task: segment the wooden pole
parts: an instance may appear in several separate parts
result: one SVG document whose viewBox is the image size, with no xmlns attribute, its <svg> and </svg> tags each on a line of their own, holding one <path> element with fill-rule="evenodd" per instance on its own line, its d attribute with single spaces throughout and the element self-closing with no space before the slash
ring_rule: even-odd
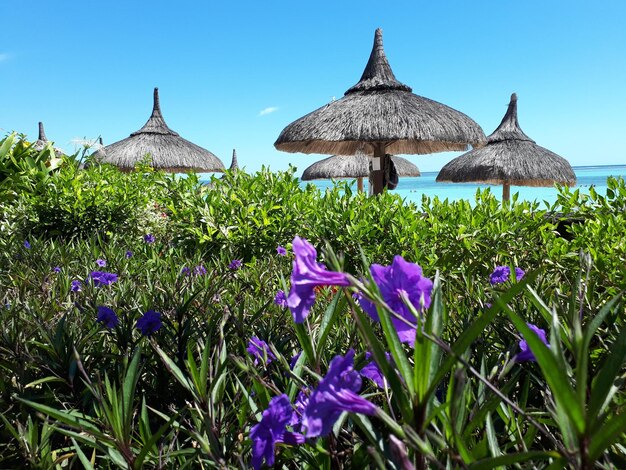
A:
<svg viewBox="0 0 626 470">
<path fill-rule="evenodd" d="M 503 185 L 503 189 L 502 198 L 503 202 L 505 201 L 509 201 L 510 199 L 510 186 L 508 183 L 504 183 Z"/>
<path fill-rule="evenodd" d="M 374 146 L 374 155 L 371 160 L 370 165 L 370 173 L 369 178 L 370 188 L 369 195 L 375 195 L 383 193 L 384 175 L 384 171 L 387 166 L 385 160 L 389 158 L 385 154 L 385 144 L 381 142 L 377 142 L 373 144 Z"/>
<path fill-rule="evenodd" d="M 358 192 L 363 192 L 363 179 L 362 177 L 358 177 L 357 180 L 357 186 Z"/>
</svg>

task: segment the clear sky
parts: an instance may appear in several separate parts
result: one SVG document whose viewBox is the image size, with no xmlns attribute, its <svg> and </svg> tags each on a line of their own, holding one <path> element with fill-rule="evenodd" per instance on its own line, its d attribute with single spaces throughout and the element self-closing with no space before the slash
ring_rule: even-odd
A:
<svg viewBox="0 0 626 470">
<path fill-rule="evenodd" d="M 272 145 L 284 126 L 341 95 L 359 80 L 371 50 L 375 28 L 382 27 L 386 54 L 396 77 L 420 95 L 439 101 L 472 117 L 488 135 L 499 125 L 511 93 L 517 91 L 520 126 L 536 142 L 568 159 L 573 165 L 626 164 L 626 0 L 537 0 L 511 1 L 457 0 L 425 1 L 209 1 L 136 1 L 0 0 L 0 134 L 15 130 L 37 138 L 37 121 L 44 121 L 47 137 L 68 152 L 74 151 L 73 139 L 103 137 L 105 145 L 125 138 L 144 124 L 151 112 L 153 87 L 159 86 L 163 114 L 169 126 L 184 137 L 218 155 L 228 167 L 233 147 L 237 149 L 240 165 L 253 172 L 265 164 L 276 170 L 295 164 L 299 172 L 323 156 L 277 152 Z M 424 171 L 437 170 L 459 152 L 408 157 Z"/>
</svg>

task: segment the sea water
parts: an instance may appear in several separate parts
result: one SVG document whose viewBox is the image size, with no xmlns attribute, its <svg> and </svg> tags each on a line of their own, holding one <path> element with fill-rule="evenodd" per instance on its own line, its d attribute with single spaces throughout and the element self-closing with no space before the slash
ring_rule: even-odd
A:
<svg viewBox="0 0 626 470">
<path fill-rule="evenodd" d="M 457 200 L 466 199 L 473 203 L 477 189 L 490 188 L 491 192 L 500 200 L 502 196 L 502 186 L 484 184 L 462 183 L 439 183 L 435 181 L 438 172 L 423 172 L 421 177 L 412 177 L 400 178 L 398 186 L 391 192 L 397 194 L 407 201 L 414 202 L 420 205 L 423 195 L 431 197 L 437 196 L 441 199 Z M 580 189 L 580 193 L 588 193 L 591 186 L 600 194 L 605 194 L 607 187 L 607 178 L 610 176 L 626 178 L 626 165 L 613 165 L 611 166 L 582 166 L 573 168 L 577 178 L 577 185 L 571 189 Z M 519 194 L 519 199 L 541 202 L 545 201 L 550 204 L 556 201 L 558 190 L 554 187 L 535 187 L 511 186 L 511 198 L 515 193 Z M 312 183 L 322 190 L 333 186 L 332 180 L 317 180 L 308 182 L 301 182 L 302 186 Z M 364 191 L 368 190 L 367 179 L 364 179 Z M 356 191 L 356 181 L 354 187 Z"/>
</svg>

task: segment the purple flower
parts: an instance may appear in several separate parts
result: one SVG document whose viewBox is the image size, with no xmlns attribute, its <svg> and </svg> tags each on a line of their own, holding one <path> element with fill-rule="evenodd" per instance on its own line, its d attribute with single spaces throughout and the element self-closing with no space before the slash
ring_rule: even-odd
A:
<svg viewBox="0 0 626 470">
<path fill-rule="evenodd" d="M 58 273 L 62 272 L 61 271 L 61 268 L 59 266 L 55 266 L 53 269 L 53 272 Z"/>
<path fill-rule="evenodd" d="M 30 249 L 31 247 L 31 243 L 30 245 L 29 241 L 25 240 L 23 243 L 23 244 L 26 249 Z"/>
<path fill-rule="evenodd" d="M 259 361 L 264 361 L 266 365 L 272 362 L 276 357 L 269 348 L 268 344 L 264 341 L 259 339 L 259 338 L 255 336 L 250 339 L 248 344 L 247 351 L 254 359 L 254 366 L 258 365 Z"/>
<path fill-rule="evenodd" d="M 242 265 L 242 261 L 238 259 L 236 259 L 232 261 L 231 262 L 228 266 L 229 269 L 234 270 L 238 270 Z"/>
<path fill-rule="evenodd" d="M 509 280 L 510 276 L 510 266 L 497 266 L 491 274 L 490 277 L 490 281 L 491 285 L 503 283 Z M 515 268 L 516 280 L 518 281 L 522 279 L 525 273 L 521 268 L 517 267 Z"/>
<path fill-rule="evenodd" d="M 155 236 L 152 234 L 146 234 L 144 237 L 144 242 L 150 244 L 154 243 L 155 241 Z"/>
<path fill-rule="evenodd" d="M 276 250 L 278 255 L 281 256 L 285 256 L 287 255 L 287 251 L 284 247 L 279 245 Z"/>
<path fill-rule="evenodd" d="M 110 285 L 118 280 L 118 275 L 113 273 L 98 271 L 94 271 L 90 273 L 90 276 L 93 281 L 95 286 L 101 286 Z"/>
<path fill-rule="evenodd" d="M 293 356 L 290 360 L 289 364 L 290 366 L 290 370 L 293 370 L 302 353 L 302 351 L 299 351 L 298 353 Z"/>
<path fill-rule="evenodd" d="M 308 314 L 315 301 L 315 295 L 314 288 L 317 286 L 329 285 L 342 286 L 348 286 L 349 282 L 345 274 L 338 272 L 329 271 L 322 265 L 316 261 L 317 255 L 315 248 L 306 240 L 296 236 L 293 241 L 293 249 L 295 256 L 293 263 L 293 270 L 291 276 L 291 288 L 287 300 L 287 304 L 291 311 L 295 322 L 302 323 Z"/>
<path fill-rule="evenodd" d="M 161 328 L 162 324 L 161 317 L 161 313 L 157 312 L 153 310 L 149 310 L 140 317 L 137 321 L 136 326 L 141 332 L 142 336 L 149 336 L 157 331 Z"/>
<path fill-rule="evenodd" d="M 72 280 L 71 283 L 71 291 L 74 292 L 78 292 L 82 290 L 82 284 L 80 280 Z"/>
<path fill-rule="evenodd" d="M 334 424 L 343 412 L 361 413 L 368 415 L 376 414 L 376 406 L 357 394 L 362 384 L 361 375 L 353 368 L 354 350 L 350 349 L 345 356 L 336 356 L 331 362 L 327 373 L 310 396 L 302 418 L 302 424 L 306 432 L 306 438 L 324 436 L 330 433 Z"/>
<path fill-rule="evenodd" d="M 191 274 L 191 269 L 188 267 L 186 266 L 181 269 L 181 275 L 188 276 Z"/>
<path fill-rule="evenodd" d="M 105 260 L 103 259 L 97 259 L 96 262 L 97 265 L 101 267 L 105 267 L 107 264 Z"/>
<path fill-rule="evenodd" d="M 287 431 L 286 427 L 293 419 L 294 411 L 286 394 L 283 394 L 276 397 L 272 398 L 267 409 L 263 412 L 261 421 L 250 429 L 250 438 L 252 442 L 252 463 L 255 470 L 261 469 L 264 459 L 268 467 L 274 466 L 275 458 L 274 454 L 276 443 L 285 443 L 294 445 L 304 443 L 304 438 L 302 435 Z"/>
<path fill-rule="evenodd" d="M 207 272 L 206 268 L 201 264 L 201 265 L 196 266 L 194 269 L 194 273 L 196 276 L 200 276 L 206 274 Z"/>
<path fill-rule="evenodd" d="M 288 307 L 287 306 L 287 298 L 285 293 L 283 290 L 279 290 L 276 294 L 274 299 L 274 303 L 278 306 L 284 308 Z"/>
<path fill-rule="evenodd" d="M 127 258 L 131 258 L 133 256 L 133 252 L 129 250 L 127 250 L 125 254 L 126 259 Z"/>
<path fill-rule="evenodd" d="M 378 387 L 383 388 L 385 387 L 385 380 L 386 380 L 377 364 L 374 360 L 372 360 L 360 370 L 360 374 L 365 377 L 373 381 Z M 386 358 L 389 363 L 393 363 L 393 360 L 391 356 L 388 352 L 385 352 Z M 366 354 L 366 360 L 370 360 L 372 358 L 372 354 L 368 351 Z"/>
<path fill-rule="evenodd" d="M 527 341 L 524 339 L 519 342 L 520 352 L 515 356 L 514 360 L 518 362 L 531 361 L 536 363 L 536 357 L 528 346 Z M 533 324 L 527 323 L 527 325 L 541 340 L 545 345 L 549 347 L 549 344 L 547 340 L 545 330 L 539 328 Z"/>
<path fill-rule="evenodd" d="M 407 306 L 404 301 L 410 302 L 418 311 L 426 309 L 430 306 L 433 284 L 431 280 L 423 276 L 421 267 L 416 264 L 407 262 L 400 256 L 396 254 L 390 266 L 382 266 L 374 263 L 370 268 L 372 276 L 380 291 L 382 298 L 392 311 L 401 316 L 403 320 L 392 316 L 391 320 L 398 334 L 400 341 L 408 343 L 412 346 L 415 340 L 416 319 Z M 363 309 L 375 321 L 379 321 L 379 319 L 375 305 L 364 296 L 357 300 Z"/>
<path fill-rule="evenodd" d="M 105 327 L 110 329 L 114 328 L 118 325 L 119 321 L 118 317 L 113 310 L 107 307 L 103 306 L 98 306 L 97 309 L 98 312 L 96 321 L 102 323 Z"/>
</svg>

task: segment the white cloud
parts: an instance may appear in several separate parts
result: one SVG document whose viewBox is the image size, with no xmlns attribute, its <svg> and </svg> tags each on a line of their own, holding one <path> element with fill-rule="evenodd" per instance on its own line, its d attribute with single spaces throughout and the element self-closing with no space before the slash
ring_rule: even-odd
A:
<svg viewBox="0 0 626 470">
<path fill-rule="evenodd" d="M 261 116 L 269 114 L 275 112 L 280 108 L 277 107 L 268 107 L 259 112 L 259 116 Z"/>
</svg>

